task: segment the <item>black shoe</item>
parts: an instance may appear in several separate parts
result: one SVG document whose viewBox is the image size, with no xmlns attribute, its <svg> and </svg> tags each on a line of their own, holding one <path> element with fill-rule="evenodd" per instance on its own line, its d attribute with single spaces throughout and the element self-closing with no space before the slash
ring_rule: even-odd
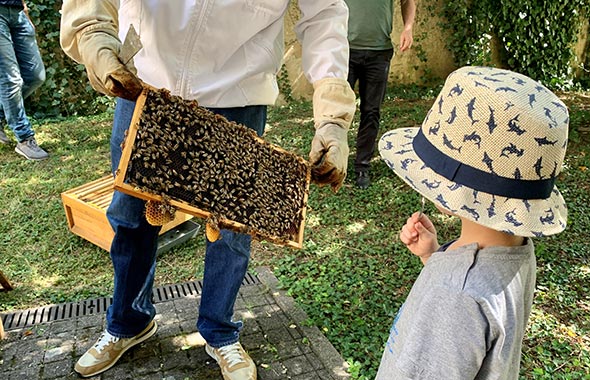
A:
<svg viewBox="0 0 590 380">
<path fill-rule="evenodd" d="M 356 185 L 358 188 L 365 189 L 369 187 L 370 183 L 369 172 L 367 171 L 361 171 L 357 173 Z"/>
</svg>

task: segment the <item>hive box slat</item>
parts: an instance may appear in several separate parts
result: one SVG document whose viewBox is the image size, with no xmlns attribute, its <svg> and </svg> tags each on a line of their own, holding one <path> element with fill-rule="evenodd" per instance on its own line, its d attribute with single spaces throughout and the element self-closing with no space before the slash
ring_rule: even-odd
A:
<svg viewBox="0 0 590 380">
<path fill-rule="evenodd" d="M 165 201 L 162 196 L 143 190 L 132 184 L 130 184 L 126 176 L 134 145 L 138 134 L 138 130 L 148 91 L 159 90 L 146 85 L 142 94 L 137 99 L 132 120 L 123 147 L 122 155 L 114 182 L 114 186 L 117 190 L 142 199 L 161 202 Z M 276 244 L 283 245 L 295 248 L 302 248 L 303 244 L 303 237 L 309 186 L 311 179 L 311 169 L 307 162 L 308 168 L 305 180 L 305 189 L 301 209 L 300 207 L 301 220 L 298 226 L 297 232 L 293 239 L 286 239 L 275 236 L 261 236 L 251 232 L 253 238 L 261 240 L 267 240 Z M 213 216 L 211 212 L 196 207 L 186 202 L 170 198 L 165 200 L 166 203 L 185 213 L 204 219 L 207 219 Z M 247 230 L 245 225 L 237 221 L 226 219 L 221 219 L 218 225 L 220 228 L 224 228 L 242 232 Z M 287 151 L 277 146 L 272 145 L 272 148 L 276 151 L 287 154 L 292 154 Z M 260 143 L 270 145 L 263 138 L 255 137 Z"/>
<path fill-rule="evenodd" d="M 0 271 L 0 285 L 2 286 L 2 290 L 4 291 L 8 291 L 13 289 L 13 287 L 9 280 L 6 278 L 2 271 Z M 1 316 L 0 317 L 0 340 L 5 338 L 6 334 L 5 333 Z"/>
<path fill-rule="evenodd" d="M 112 200 L 114 188 L 113 183 L 113 176 L 107 174 L 107 176 L 66 191 L 61 194 L 62 202 L 64 206 L 67 221 L 70 231 L 107 251 L 110 249 L 114 234 L 106 216 L 106 211 Z M 162 234 L 192 218 L 191 215 L 181 212 L 177 212 L 174 220 L 164 225 L 160 233 Z"/>
</svg>

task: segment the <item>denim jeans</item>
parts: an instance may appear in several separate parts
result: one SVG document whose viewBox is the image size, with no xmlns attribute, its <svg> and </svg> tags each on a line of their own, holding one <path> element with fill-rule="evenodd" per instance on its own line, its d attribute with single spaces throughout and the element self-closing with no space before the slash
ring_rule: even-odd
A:
<svg viewBox="0 0 590 380">
<path fill-rule="evenodd" d="M 393 56 L 393 49 L 383 50 L 364 50 L 350 49 L 348 82 L 354 90 L 357 80 L 360 100 L 360 120 L 356 142 L 356 155 L 354 167 L 356 173 L 368 170 L 374 153 L 377 135 L 379 130 L 380 110 L 386 92 L 388 80 L 390 63 Z"/>
<path fill-rule="evenodd" d="M 138 334 L 153 319 L 155 312 L 151 299 L 156 263 L 157 240 L 160 228 L 149 225 L 144 216 L 145 202 L 137 198 L 115 191 L 112 201 L 107 211 L 107 217 L 115 233 L 110 252 L 115 274 L 113 301 L 107 312 L 107 329 L 112 335 L 120 337 L 131 337 Z M 203 286 L 197 327 L 201 334 L 212 347 L 220 347 L 238 341 L 243 322 L 232 320 L 234 304 L 241 284 L 246 273 L 250 255 L 251 236 L 225 230 L 221 230 L 221 239 L 212 243 L 208 241 L 206 247 Z M 134 102 L 118 98 L 116 105 L 111 143 L 111 157 L 113 173 L 117 169 L 121 156 L 121 143 L 132 119 Z M 249 106 L 211 110 L 231 120 L 240 123 L 253 129 L 261 136 L 266 122 L 266 106 Z"/>
<path fill-rule="evenodd" d="M 17 140 L 21 142 L 35 135 L 24 108 L 24 100 L 45 81 L 45 70 L 36 40 L 34 27 L 22 9 L 0 5 L 0 115 L 5 118 L 10 128 L 14 133 Z"/>
</svg>

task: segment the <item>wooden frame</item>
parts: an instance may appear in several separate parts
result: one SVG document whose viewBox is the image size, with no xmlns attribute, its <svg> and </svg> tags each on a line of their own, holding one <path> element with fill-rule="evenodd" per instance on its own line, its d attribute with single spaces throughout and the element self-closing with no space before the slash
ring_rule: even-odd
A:
<svg viewBox="0 0 590 380">
<path fill-rule="evenodd" d="M 138 130 L 140 120 L 143 110 L 148 92 L 153 91 L 157 89 L 146 86 L 137 100 L 131 122 L 124 145 L 120 162 L 114 182 L 114 186 L 117 190 L 145 200 L 162 201 L 162 196 L 143 191 L 137 187 L 129 184 L 125 178 Z M 295 248 L 302 248 L 303 242 L 303 236 L 309 187 L 311 176 L 311 166 L 305 162 L 308 169 L 306 175 L 306 187 L 304 192 L 303 205 L 301 212 L 301 221 L 297 233 L 296 239 L 287 241 L 283 238 L 275 236 L 259 236 L 252 234 L 253 238 L 261 240 L 267 240 L 279 245 L 283 245 Z M 167 203 L 181 211 L 203 219 L 207 219 L 212 216 L 211 212 L 192 206 L 186 202 L 173 199 L 168 199 Z M 219 222 L 219 227 L 241 232 L 247 230 L 246 226 L 236 221 L 224 219 Z M 270 144 L 260 137 L 256 137 L 260 143 L 270 145 L 278 152 L 291 154 L 289 152 L 279 147 Z"/>
</svg>

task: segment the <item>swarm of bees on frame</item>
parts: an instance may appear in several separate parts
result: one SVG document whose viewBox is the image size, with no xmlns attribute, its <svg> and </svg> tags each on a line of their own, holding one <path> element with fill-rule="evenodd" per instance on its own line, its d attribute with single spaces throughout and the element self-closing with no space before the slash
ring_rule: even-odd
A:
<svg viewBox="0 0 590 380">
<path fill-rule="evenodd" d="M 165 89 L 147 91 L 125 178 L 127 182 L 145 192 L 182 202 L 211 214 L 208 222 L 214 221 L 224 228 L 231 228 L 235 223 L 224 224 L 223 221 L 232 221 L 241 224 L 238 232 L 247 233 L 255 237 L 283 242 L 295 239 L 302 223 L 308 186 L 309 163 L 296 155 L 275 147 L 259 138 L 253 130 L 219 116 L 198 105 L 196 101 L 188 101 L 172 95 Z"/>
</svg>

